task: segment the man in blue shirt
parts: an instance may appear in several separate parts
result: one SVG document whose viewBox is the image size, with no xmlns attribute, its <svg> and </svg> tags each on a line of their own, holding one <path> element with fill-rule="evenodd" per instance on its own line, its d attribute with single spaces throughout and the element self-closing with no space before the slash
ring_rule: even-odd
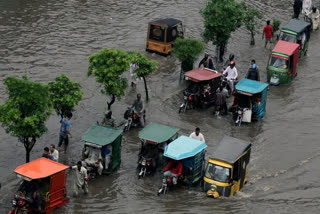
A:
<svg viewBox="0 0 320 214">
<path fill-rule="evenodd" d="M 60 121 L 61 125 L 60 127 L 60 131 L 58 147 L 60 149 L 61 146 L 64 141 L 65 147 L 65 149 L 66 151 L 69 141 L 68 135 L 70 135 L 71 138 L 72 136 L 70 131 L 71 127 L 69 119 L 70 120 L 72 118 L 72 114 L 71 112 L 67 112 L 66 114 L 66 118 L 62 118 Z"/>
</svg>

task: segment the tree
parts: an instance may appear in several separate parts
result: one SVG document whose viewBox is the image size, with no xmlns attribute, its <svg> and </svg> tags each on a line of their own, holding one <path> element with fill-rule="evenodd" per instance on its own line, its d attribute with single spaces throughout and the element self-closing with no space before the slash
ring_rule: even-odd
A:
<svg viewBox="0 0 320 214">
<path fill-rule="evenodd" d="M 52 110 L 48 87 L 48 86 L 40 83 L 29 81 L 26 75 L 21 79 L 11 76 L 10 76 L 5 79 L 4 84 L 7 88 L 8 98 L 3 105 L 0 106 L 0 121 L 6 132 L 14 136 L 18 137 L 19 141 L 24 145 L 26 152 L 26 162 L 30 162 L 30 153 L 35 144 L 37 139 L 44 134 L 47 130 L 45 122 L 50 115 Z"/>
<path fill-rule="evenodd" d="M 120 76 L 129 69 L 129 59 L 127 53 L 121 50 L 109 49 L 104 49 L 96 53 L 89 56 L 89 60 L 88 75 L 92 75 L 95 76 L 96 81 L 103 84 L 103 88 L 101 91 L 103 94 L 111 96 L 111 101 L 107 102 L 109 111 L 111 109 L 111 105 L 115 102 L 115 98 L 121 99 L 122 96 L 124 96 L 125 89 L 128 87 L 128 83 L 127 79 Z"/>
<path fill-rule="evenodd" d="M 58 116 L 65 117 L 66 112 L 70 112 L 74 111 L 74 108 L 79 102 L 82 99 L 83 93 L 81 90 L 81 86 L 79 83 L 71 81 L 69 77 L 63 74 L 57 77 L 56 77 L 54 81 L 48 83 L 50 96 L 53 106 Z"/>
<path fill-rule="evenodd" d="M 250 45 L 255 45 L 255 38 L 254 38 L 256 31 L 257 19 L 261 19 L 262 17 L 262 13 L 258 10 L 254 8 L 248 7 L 246 4 L 244 7 L 245 13 L 244 11 L 243 22 L 246 28 L 250 33 L 251 34 L 251 38 Z"/>
<path fill-rule="evenodd" d="M 205 41 L 210 41 L 216 46 L 219 53 L 219 60 L 223 62 L 224 51 L 232 32 L 241 27 L 242 22 L 243 10 L 242 4 L 237 1 L 233 0 L 209 0 L 205 8 L 200 12 L 204 19 L 204 31 L 202 35 Z"/>
<path fill-rule="evenodd" d="M 277 32 L 280 28 L 281 22 L 280 20 L 274 19 L 273 18 L 272 25 L 273 29 L 273 33 Z"/>
<path fill-rule="evenodd" d="M 157 61 L 156 63 L 154 60 L 150 60 L 146 58 L 147 57 L 143 55 L 138 52 L 134 52 L 132 51 L 128 53 L 130 61 L 130 62 L 134 62 L 138 67 L 135 71 L 137 77 L 143 78 L 144 82 L 145 89 L 146 95 L 146 99 L 148 102 L 149 98 L 148 91 L 146 80 L 146 76 L 158 69 Z"/>
<path fill-rule="evenodd" d="M 183 39 L 178 37 L 174 43 L 173 50 L 172 50 L 174 54 L 181 62 L 181 69 L 185 72 L 193 69 L 194 62 L 195 62 L 200 54 L 204 51 L 205 47 L 204 43 L 196 39 L 190 38 L 185 38 Z"/>
</svg>

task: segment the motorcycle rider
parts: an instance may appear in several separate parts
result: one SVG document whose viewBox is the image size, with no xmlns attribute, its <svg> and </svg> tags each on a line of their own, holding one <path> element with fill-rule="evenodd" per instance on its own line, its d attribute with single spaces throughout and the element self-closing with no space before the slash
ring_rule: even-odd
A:
<svg viewBox="0 0 320 214">
<path fill-rule="evenodd" d="M 155 170 L 156 166 L 156 163 L 159 152 L 158 150 L 158 146 L 156 145 L 150 144 L 148 143 L 144 146 L 143 146 L 139 156 L 139 162 L 143 156 L 144 157 L 148 159 L 150 158 L 152 161 L 152 166 Z"/>
<path fill-rule="evenodd" d="M 141 127 L 143 128 L 144 126 L 144 116 L 145 112 L 144 105 L 143 101 L 141 97 L 141 93 L 137 94 L 137 98 L 134 102 L 132 106 L 134 109 L 134 110 L 139 117 Z"/>
<path fill-rule="evenodd" d="M 260 81 L 260 77 L 259 72 L 255 61 L 254 59 L 252 60 L 251 61 L 250 68 L 249 66 L 248 72 L 246 76 L 247 79 L 255 80 L 256 81 Z"/>
<path fill-rule="evenodd" d="M 235 65 L 235 61 L 233 61 L 235 60 L 231 61 L 229 66 L 223 71 L 223 75 L 226 75 L 227 80 L 229 84 L 231 92 L 233 92 L 234 88 L 234 82 L 237 78 L 238 77 L 238 73 L 236 68 Z"/>
<path fill-rule="evenodd" d="M 199 69 L 200 68 L 202 64 L 204 68 L 208 68 L 214 70 L 215 70 L 215 67 L 211 58 L 209 54 L 207 53 L 205 53 L 204 58 L 200 61 L 199 65 Z"/>
<path fill-rule="evenodd" d="M 74 185 L 74 192 L 76 196 L 78 195 L 78 191 L 79 189 L 83 189 L 84 193 L 87 194 L 88 192 L 88 184 L 87 182 L 89 178 L 88 179 L 87 170 L 82 166 L 82 162 L 80 161 L 78 161 L 76 166 L 71 166 L 68 168 L 76 170 L 75 171 L 75 177 L 76 177 Z"/>
<path fill-rule="evenodd" d="M 168 177 L 172 177 L 173 186 L 177 184 L 178 177 L 181 176 L 182 172 L 183 166 L 182 162 L 177 160 L 171 159 L 168 163 L 163 170 L 163 176 L 167 179 Z"/>
<path fill-rule="evenodd" d="M 230 65 L 231 61 L 233 61 L 235 56 L 233 56 L 235 55 L 231 53 L 229 56 L 229 58 L 225 63 L 223 67 L 225 69 Z"/>
</svg>

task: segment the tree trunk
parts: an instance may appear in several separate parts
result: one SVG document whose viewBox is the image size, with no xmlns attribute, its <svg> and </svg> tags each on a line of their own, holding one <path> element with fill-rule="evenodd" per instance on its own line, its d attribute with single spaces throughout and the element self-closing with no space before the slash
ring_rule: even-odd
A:
<svg viewBox="0 0 320 214">
<path fill-rule="evenodd" d="M 251 38 L 250 45 L 255 45 L 254 31 L 249 32 L 251 33 Z"/>
<path fill-rule="evenodd" d="M 145 76 L 142 76 L 142 77 L 144 81 L 145 90 L 146 96 L 146 101 L 149 101 L 148 90 L 146 81 Z"/>
<path fill-rule="evenodd" d="M 112 95 L 112 98 L 110 102 L 107 102 L 108 108 L 109 111 L 111 109 L 111 105 L 115 102 L 115 95 Z"/>
<path fill-rule="evenodd" d="M 219 47 L 219 61 L 222 62 L 223 62 L 223 58 L 225 50 L 226 44 L 220 44 Z"/>
<path fill-rule="evenodd" d="M 30 153 L 31 151 L 30 150 L 26 148 L 26 163 L 30 162 Z"/>
<path fill-rule="evenodd" d="M 24 137 L 23 142 L 26 152 L 26 163 L 30 162 L 30 155 L 31 151 L 33 148 L 36 142 L 36 138 L 37 137 L 33 136 L 30 143 L 29 138 L 25 138 Z"/>
</svg>

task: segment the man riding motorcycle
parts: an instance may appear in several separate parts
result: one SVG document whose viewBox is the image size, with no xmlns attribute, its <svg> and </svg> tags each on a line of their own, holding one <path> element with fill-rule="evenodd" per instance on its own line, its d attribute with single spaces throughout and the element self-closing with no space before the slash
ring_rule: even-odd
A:
<svg viewBox="0 0 320 214">
<path fill-rule="evenodd" d="M 145 120 L 144 116 L 145 112 L 143 100 L 141 98 L 141 94 L 139 94 L 141 93 L 137 94 L 137 98 L 134 102 L 132 106 L 134 109 L 134 110 L 139 117 L 140 121 L 141 128 L 142 127 L 144 127 L 144 120 Z"/>
<path fill-rule="evenodd" d="M 176 185 L 178 180 L 178 177 L 181 176 L 183 168 L 183 165 L 181 161 L 179 161 L 171 159 L 168 163 L 163 170 L 164 172 L 163 176 L 167 179 L 168 177 L 172 177 L 172 181 L 173 185 Z"/>
<path fill-rule="evenodd" d="M 234 83 L 236 80 L 238 76 L 238 74 L 237 70 L 235 66 L 235 61 L 233 61 L 235 60 L 231 61 L 229 66 L 223 71 L 223 75 L 225 75 L 227 79 L 231 92 L 233 92 L 234 88 Z"/>
</svg>

